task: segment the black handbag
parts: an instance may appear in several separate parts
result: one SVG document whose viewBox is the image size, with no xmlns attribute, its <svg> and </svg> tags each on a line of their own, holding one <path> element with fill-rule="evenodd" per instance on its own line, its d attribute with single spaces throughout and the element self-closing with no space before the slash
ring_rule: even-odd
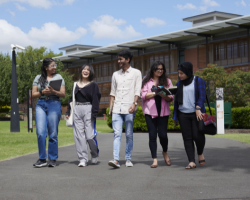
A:
<svg viewBox="0 0 250 200">
<path fill-rule="evenodd" d="M 198 128 L 200 133 L 205 134 L 212 135 L 216 135 L 217 133 L 217 127 L 212 123 L 205 125 L 204 121 L 202 120 L 204 119 L 198 121 Z M 212 115 L 212 114 L 208 99 L 208 98 L 206 94 L 206 100 L 209 108 L 210 114 L 211 117 Z M 198 91 L 198 76 L 196 80 L 197 86 L 197 93 Z"/>
</svg>

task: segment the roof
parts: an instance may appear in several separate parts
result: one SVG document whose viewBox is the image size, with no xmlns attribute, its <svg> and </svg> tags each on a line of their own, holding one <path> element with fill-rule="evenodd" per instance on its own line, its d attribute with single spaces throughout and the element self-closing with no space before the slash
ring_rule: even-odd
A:
<svg viewBox="0 0 250 200">
<path fill-rule="evenodd" d="M 189 17 L 183 19 L 183 21 L 187 21 L 191 22 L 196 20 L 200 20 L 206 18 L 214 16 L 217 16 L 226 18 L 230 19 L 232 18 L 241 17 L 242 15 L 235 14 L 223 12 L 217 11 L 213 11 L 211 12 L 210 12 L 202 14 Z"/>
<path fill-rule="evenodd" d="M 168 42 L 179 42 L 191 39 L 194 39 L 198 36 L 191 35 L 185 32 L 201 33 L 204 34 L 214 34 L 224 32 L 228 30 L 234 29 L 236 28 L 231 25 L 225 23 L 227 22 L 234 23 L 239 25 L 248 23 L 249 25 L 250 23 L 250 15 L 245 15 L 247 16 L 242 16 L 231 19 L 226 20 L 199 26 L 193 27 L 186 29 L 149 37 L 135 40 L 117 44 L 115 44 L 107 46 L 95 48 L 90 50 L 80 51 L 61 56 L 56 57 L 53 59 L 59 59 L 62 61 L 68 61 L 70 62 L 76 60 L 67 56 L 71 56 L 82 57 L 92 58 L 97 57 L 102 55 L 97 53 L 96 52 L 110 53 L 115 53 L 125 48 L 119 47 L 117 46 L 135 47 L 140 48 L 144 48 L 156 45 L 158 43 L 148 40 L 156 40 Z M 91 52 L 93 51 L 97 51 L 95 52 Z"/>
<path fill-rule="evenodd" d="M 86 45 L 77 44 L 73 44 L 75 45 L 72 45 L 64 47 L 59 48 L 59 50 L 66 50 L 74 48 L 80 48 L 91 49 L 101 47 L 101 46 Z"/>
</svg>

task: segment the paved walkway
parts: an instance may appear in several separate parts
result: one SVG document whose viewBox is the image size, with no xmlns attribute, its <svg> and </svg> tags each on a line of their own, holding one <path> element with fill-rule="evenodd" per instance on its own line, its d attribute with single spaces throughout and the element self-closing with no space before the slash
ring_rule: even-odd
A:
<svg viewBox="0 0 250 200">
<path fill-rule="evenodd" d="M 158 149 L 159 165 L 155 170 L 149 167 L 152 162 L 148 145 L 148 135 L 139 133 L 134 134 L 134 144 L 133 159 L 134 167 L 130 168 L 126 168 L 124 164 L 125 138 L 123 134 L 121 149 L 121 169 L 113 169 L 108 166 L 108 160 L 112 159 L 112 146 L 113 134 L 108 134 L 99 134 L 98 138 L 100 149 L 100 163 L 97 165 L 91 165 L 84 168 L 77 168 L 78 164 L 74 145 L 60 148 L 58 164 L 57 168 L 33 168 L 32 165 L 37 159 L 37 153 L 17 158 L 7 161 L 0 162 L 0 199 L 23 200 L 30 200 L 28 199 L 41 200 L 47 199 L 54 200 L 136 200 L 152 200 L 157 199 L 161 200 L 204 199 L 250 199 L 250 146 L 240 142 L 226 139 L 207 137 L 207 141 L 205 151 L 206 165 L 192 170 L 185 170 L 184 167 L 188 164 L 182 141 L 181 134 L 169 134 L 169 155 L 172 161 L 172 166 L 165 166 L 162 156 L 160 148 Z"/>
</svg>

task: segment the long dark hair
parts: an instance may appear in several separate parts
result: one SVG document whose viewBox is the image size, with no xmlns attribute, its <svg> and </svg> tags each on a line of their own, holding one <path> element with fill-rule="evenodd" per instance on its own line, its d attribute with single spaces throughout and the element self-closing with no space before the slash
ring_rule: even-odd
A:
<svg viewBox="0 0 250 200">
<path fill-rule="evenodd" d="M 79 80 L 81 83 L 82 79 L 82 70 L 86 67 L 88 66 L 89 68 L 90 73 L 88 79 L 90 81 L 92 81 L 94 78 L 94 70 L 92 66 L 93 65 L 88 64 L 84 64 L 81 68 L 80 71 L 79 76 Z"/>
<path fill-rule="evenodd" d="M 152 78 L 154 77 L 154 73 L 157 69 L 159 65 L 162 65 L 163 69 L 163 74 L 159 77 L 159 81 L 158 85 L 164 86 L 168 86 L 167 77 L 165 65 L 161 62 L 159 61 L 155 61 L 151 66 L 142 82 L 142 87 Z"/>
<path fill-rule="evenodd" d="M 45 58 L 43 61 L 43 63 L 41 67 L 41 75 L 38 81 L 39 81 L 40 84 L 42 89 L 46 88 L 45 87 L 46 82 L 47 84 L 47 73 L 46 69 L 52 62 L 56 62 L 51 58 Z"/>
</svg>

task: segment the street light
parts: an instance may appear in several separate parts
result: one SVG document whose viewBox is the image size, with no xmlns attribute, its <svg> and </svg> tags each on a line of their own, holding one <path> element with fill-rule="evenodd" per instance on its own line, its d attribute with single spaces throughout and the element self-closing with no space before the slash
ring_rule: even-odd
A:
<svg viewBox="0 0 250 200">
<path fill-rule="evenodd" d="M 24 47 L 17 45 L 11 44 L 12 52 L 12 76 L 11 93 L 11 120 L 10 131 L 13 132 L 20 132 L 20 128 L 19 113 L 19 109 L 18 102 L 19 104 L 18 95 L 17 81 L 16 66 L 16 54 L 15 49 L 17 48 L 22 50 L 26 49 Z"/>
</svg>

